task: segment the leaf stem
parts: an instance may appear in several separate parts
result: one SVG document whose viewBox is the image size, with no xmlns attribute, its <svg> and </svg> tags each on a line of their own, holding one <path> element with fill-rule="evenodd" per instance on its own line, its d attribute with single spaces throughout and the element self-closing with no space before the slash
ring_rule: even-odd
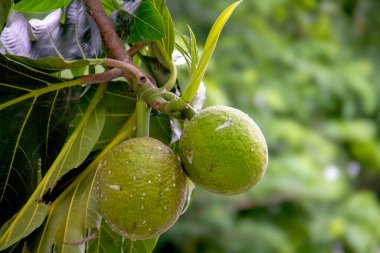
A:
<svg viewBox="0 0 380 253">
<path fill-rule="evenodd" d="M 79 78 L 83 84 L 88 85 L 97 83 L 101 83 L 110 81 L 114 79 L 122 76 L 123 74 L 122 70 L 118 69 L 119 68 L 116 68 L 109 70 L 102 73 L 86 75 Z"/>
<path fill-rule="evenodd" d="M 155 87 L 148 77 L 148 75 L 144 73 L 137 67 L 132 63 L 106 58 L 105 60 L 104 58 L 104 64 L 109 67 L 118 68 L 125 72 L 130 73 L 137 79 L 138 84 L 149 84 L 153 87 Z M 129 75 L 127 78 L 129 79 Z"/>
</svg>

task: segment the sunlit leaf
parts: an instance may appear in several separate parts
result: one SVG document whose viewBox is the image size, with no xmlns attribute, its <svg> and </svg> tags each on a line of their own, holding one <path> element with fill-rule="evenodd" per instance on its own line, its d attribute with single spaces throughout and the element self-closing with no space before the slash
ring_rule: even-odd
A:
<svg viewBox="0 0 380 253">
<path fill-rule="evenodd" d="M 204 49 L 198 64 L 197 63 L 197 68 L 192 75 L 190 80 L 188 89 L 184 92 L 182 98 L 187 102 L 191 101 L 195 95 L 206 71 L 207 67 L 212 55 L 215 48 L 222 29 L 226 23 L 236 7 L 242 2 L 238 1 L 231 5 L 224 11 L 220 15 L 215 22 L 212 27 L 207 38 Z"/>
<path fill-rule="evenodd" d="M 12 9 L 16 11 L 29 13 L 38 12 L 46 12 L 57 9 L 65 7 L 73 0 L 57 0 L 53 1 L 41 0 L 23 0 L 14 5 Z"/>
</svg>

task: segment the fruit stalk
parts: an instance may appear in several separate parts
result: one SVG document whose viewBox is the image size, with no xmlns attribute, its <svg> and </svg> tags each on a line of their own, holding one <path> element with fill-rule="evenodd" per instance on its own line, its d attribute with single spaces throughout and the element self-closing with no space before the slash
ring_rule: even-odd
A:
<svg viewBox="0 0 380 253">
<path fill-rule="evenodd" d="M 147 137 L 149 136 L 150 118 L 150 113 L 152 108 L 145 103 L 146 102 L 142 100 L 138 100 L 136 104 L 137 118 L 137 131 L 136 136 L 139 137 Z"/>
</svg>

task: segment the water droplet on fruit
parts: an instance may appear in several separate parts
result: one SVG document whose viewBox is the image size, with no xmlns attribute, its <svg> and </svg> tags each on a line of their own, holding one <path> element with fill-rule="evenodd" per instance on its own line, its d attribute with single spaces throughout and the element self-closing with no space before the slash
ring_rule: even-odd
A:
<svg viewBox="0 0 380 253">
<path fill-rule="evenodd" d="M 223 124 L 217 127 L 215 130 L 217 132 L 223 129 L 232 125 L 233 125 L 232 119 L 231 117 L 227 117 L 226 120 L 227 121 Z"/>
<path fill-rule="evenodd" d="M 109 185 L 109 188 L 115 190 L 119 190 L 122 188 L 118 185 Z"/>
<path fill-rule="evenodd" d="M 192 164 L 193 157 L 193 153 L 192 150 L 189 150 L 188 154 L 187 159 L 190 164 Z"/>
</svg>

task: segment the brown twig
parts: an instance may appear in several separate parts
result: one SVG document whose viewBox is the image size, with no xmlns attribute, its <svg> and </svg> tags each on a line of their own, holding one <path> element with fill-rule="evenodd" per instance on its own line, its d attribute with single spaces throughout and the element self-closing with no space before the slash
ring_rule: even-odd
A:
<svg viewBox="0 0 380 253">
<path fill-rule="evenodd" d="M 104 58 L 104 64 L 110 67 L 117 68 L 118 68 L 128 73 L 131 73 L 137 80 L 139 84 L 147 84 L 154 88 L 154 85 L 152 84 L 151 83 L 147 75 L 147 74 L 144 73 L 132 63 L 115 60 L 106 58 L 105 60 Z"/>
<path fill-rule="evenodd" d="M 119 77 L 123 76 L 123 72 L 121 69 L 115 68 L 110 70 L 109 70 L 102 73 L 89 75 L 84 76 L 80 77 L 82 83 L 86 85 L 88 85 L 98 83 L 107 82 Z"/>
<path fill-rule="evenodd" d="M 90 14 L 95 21 L 98 27 L 102 37 L 105 46 L 108 51 L 108 57 L 117 60 L 106 63 L 107 66 L 115 67 L 119 68 L 125 71 L 124 76 L 134 89 L 132 82 L 136 77 L 137 82 L 141 83 L 150 82 L 150 77 L 138 68 L 134 63 L 131 57 L 139 51 L 146 43 L 137 43 L 131 47 L 128 51 L 125 48 L 123 43 L 121 39 L 117 34 L 111 20 L 107 15 L 100 0 L 84 0 L 87 6 Z M 124 64 L 120 64 L 123 62 L 129 65 Z"/>
<path fill-rule="evenodd" d="M 98 27 L 102 37 L 105 46 L 108 51 L 109 57 L 122 61 L 128 61 L 129 57 L 122 41 L 115 31 L 114 26 L 112 22 L 105 12 L 102 4 L 100 0 L 84 0 L 87 6 L 90 14 L 93 18 Z"/>
</svg>

